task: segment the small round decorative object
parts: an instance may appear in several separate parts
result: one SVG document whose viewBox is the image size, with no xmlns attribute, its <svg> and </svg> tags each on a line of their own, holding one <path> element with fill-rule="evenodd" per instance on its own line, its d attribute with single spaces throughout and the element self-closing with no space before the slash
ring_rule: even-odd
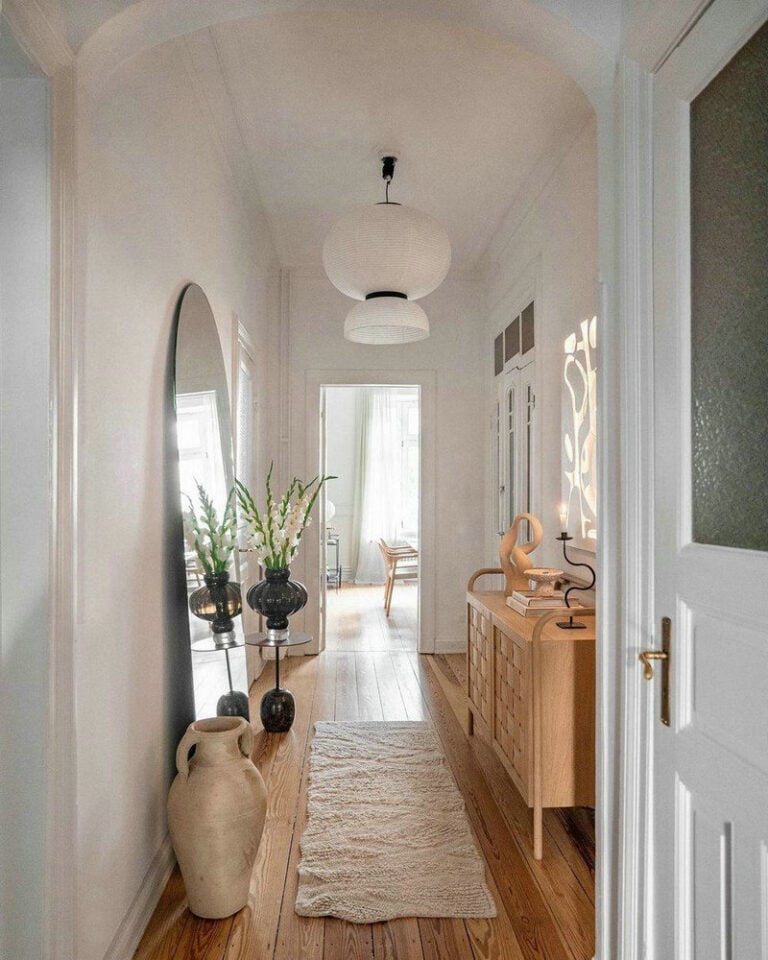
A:
<svg viewBox="0 0 768 960">
<path fill-rule="evenodd" d="M 554 586 L 555 582 L 563 577 L 564 571 L 550 568 L 530 568 L 525 571 L 525 576 L 536 584 L 534 591 L 534 596 L 541 597 L 552 597 L 554 593 Z"/>
<path fill-rule="evenodd" d="M 276 688 L 266 692 L 261 702 L 260 713 L 262 724 L 267 733 L 281 733 L 289 731 L 295 718 L 295 701 L 291 692 L 283 688 Z"/>
<path fill-rule="evenodd" d="M 205 585 L 192 593 L 189 599 L 190 610 L 196 617 L 211 622 L 211 631 L 215 634 L 231 633 L 234 629 L 233 617 L 241 613 L 242 605 L 240 587 L 238 583 L 229 581 L 230 574 L 227 570 L 216 573 L 204 575 Z"/>
</svg>

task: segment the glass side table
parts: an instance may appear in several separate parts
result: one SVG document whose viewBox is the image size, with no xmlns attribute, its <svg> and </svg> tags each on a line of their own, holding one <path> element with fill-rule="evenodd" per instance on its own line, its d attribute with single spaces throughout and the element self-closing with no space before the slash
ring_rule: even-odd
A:
<svg viewBox="0 0 768 960">
<path fill-rule="evenodd" d="M 244 636 L 246 644 L 275 650 L 275 688 L 266 692 L 261 702 L 260 715 L 265 731 L 272 733 L 281 733 L 289 731 L 295 718 L 295 699 L 289 690 L 280 688 L 280 651 L 285 648 L 309 643 L 313 637 L 308 634 L 291 631 L 282 640 L 267 633 L 255 633 Z"/>
<path fill-rule="evenodd" d="M 217 642 L 212 635 L 193 641 L 191 648 L 193 652 L 205 653 L 223 651 L 226 659 L 227 674 L 229 683 L 229 692 L 222 695 L 219 699 L 217 705 L 217 716 L 240 716 L 250 722 L 248 694 L 241 691 L 234 691 L 233 686 L 231 668 L 229 657 L 229 650 L 244 647 L 244 641 L 243 636 L 236 636 L 228 640 Z"/>
</svg>

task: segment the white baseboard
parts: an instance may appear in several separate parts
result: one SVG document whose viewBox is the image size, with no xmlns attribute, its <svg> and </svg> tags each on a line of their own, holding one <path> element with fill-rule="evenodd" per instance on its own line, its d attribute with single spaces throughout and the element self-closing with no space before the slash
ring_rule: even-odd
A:
<svg viewBox="0 0 768 960">
<path fill-rule="evenodd" d="M 461 639 L 457 640 L 437 640 L 435 643 L 435 654 L 464 654 L 466 651 L 466 639 Z"/>
<path fill-rule="evenodd" d="M 176 863 L 170 837 L 167 833 L 145 875 L 138 892 L 119 926 L 114 938 L 103 960 L 131 960 Z"/>
</svg>

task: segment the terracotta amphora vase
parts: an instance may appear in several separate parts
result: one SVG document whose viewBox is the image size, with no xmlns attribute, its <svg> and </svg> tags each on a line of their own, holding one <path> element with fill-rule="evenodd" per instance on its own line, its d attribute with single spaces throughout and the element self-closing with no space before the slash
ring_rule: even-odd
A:
<svg viewBox="0 0 768 960">
<path fill-rule="evenodd" d="M 194 722 L 188 728 L 177 749 L 176 762 L 178 773 L 171 787 L 168 800 L 169 825 L 172 842 L 185 884 L 191 912 L 200 917 L 214 919 L 230 916 L 244 907 L 247 902 L 251 875 L 264 825 L 266 810 L 266 787 L 259 772 L 250 759 L 253 742 L 252 727 L 241 717 L 218 717 Z M 196 746 L 194 757 L 190 761 L 189 751 Z"/>
</svg>

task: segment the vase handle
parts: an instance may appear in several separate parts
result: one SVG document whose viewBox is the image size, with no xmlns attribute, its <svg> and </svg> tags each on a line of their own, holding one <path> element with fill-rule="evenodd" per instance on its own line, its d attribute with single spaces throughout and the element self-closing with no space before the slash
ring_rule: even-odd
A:
<svg viewBox="0 0 768 960">
<path fill-rule="evenodd" d="M 250 724 L 245 721 L 246 726 L 238 740 L 238 742 L 241 754 L 249 760 L 253 749 L 254 739 L 253 729 Z"/>
<path fill-rule="evenodd" d="M 193 746 L 199 742 L 200 738 L 199 732 L 194 729 L 191 723 L 178 745 L 176 753 L 176 765 L 178 773 L 186 779 L 189 773 L 189 753 Z"/>
</svg>

